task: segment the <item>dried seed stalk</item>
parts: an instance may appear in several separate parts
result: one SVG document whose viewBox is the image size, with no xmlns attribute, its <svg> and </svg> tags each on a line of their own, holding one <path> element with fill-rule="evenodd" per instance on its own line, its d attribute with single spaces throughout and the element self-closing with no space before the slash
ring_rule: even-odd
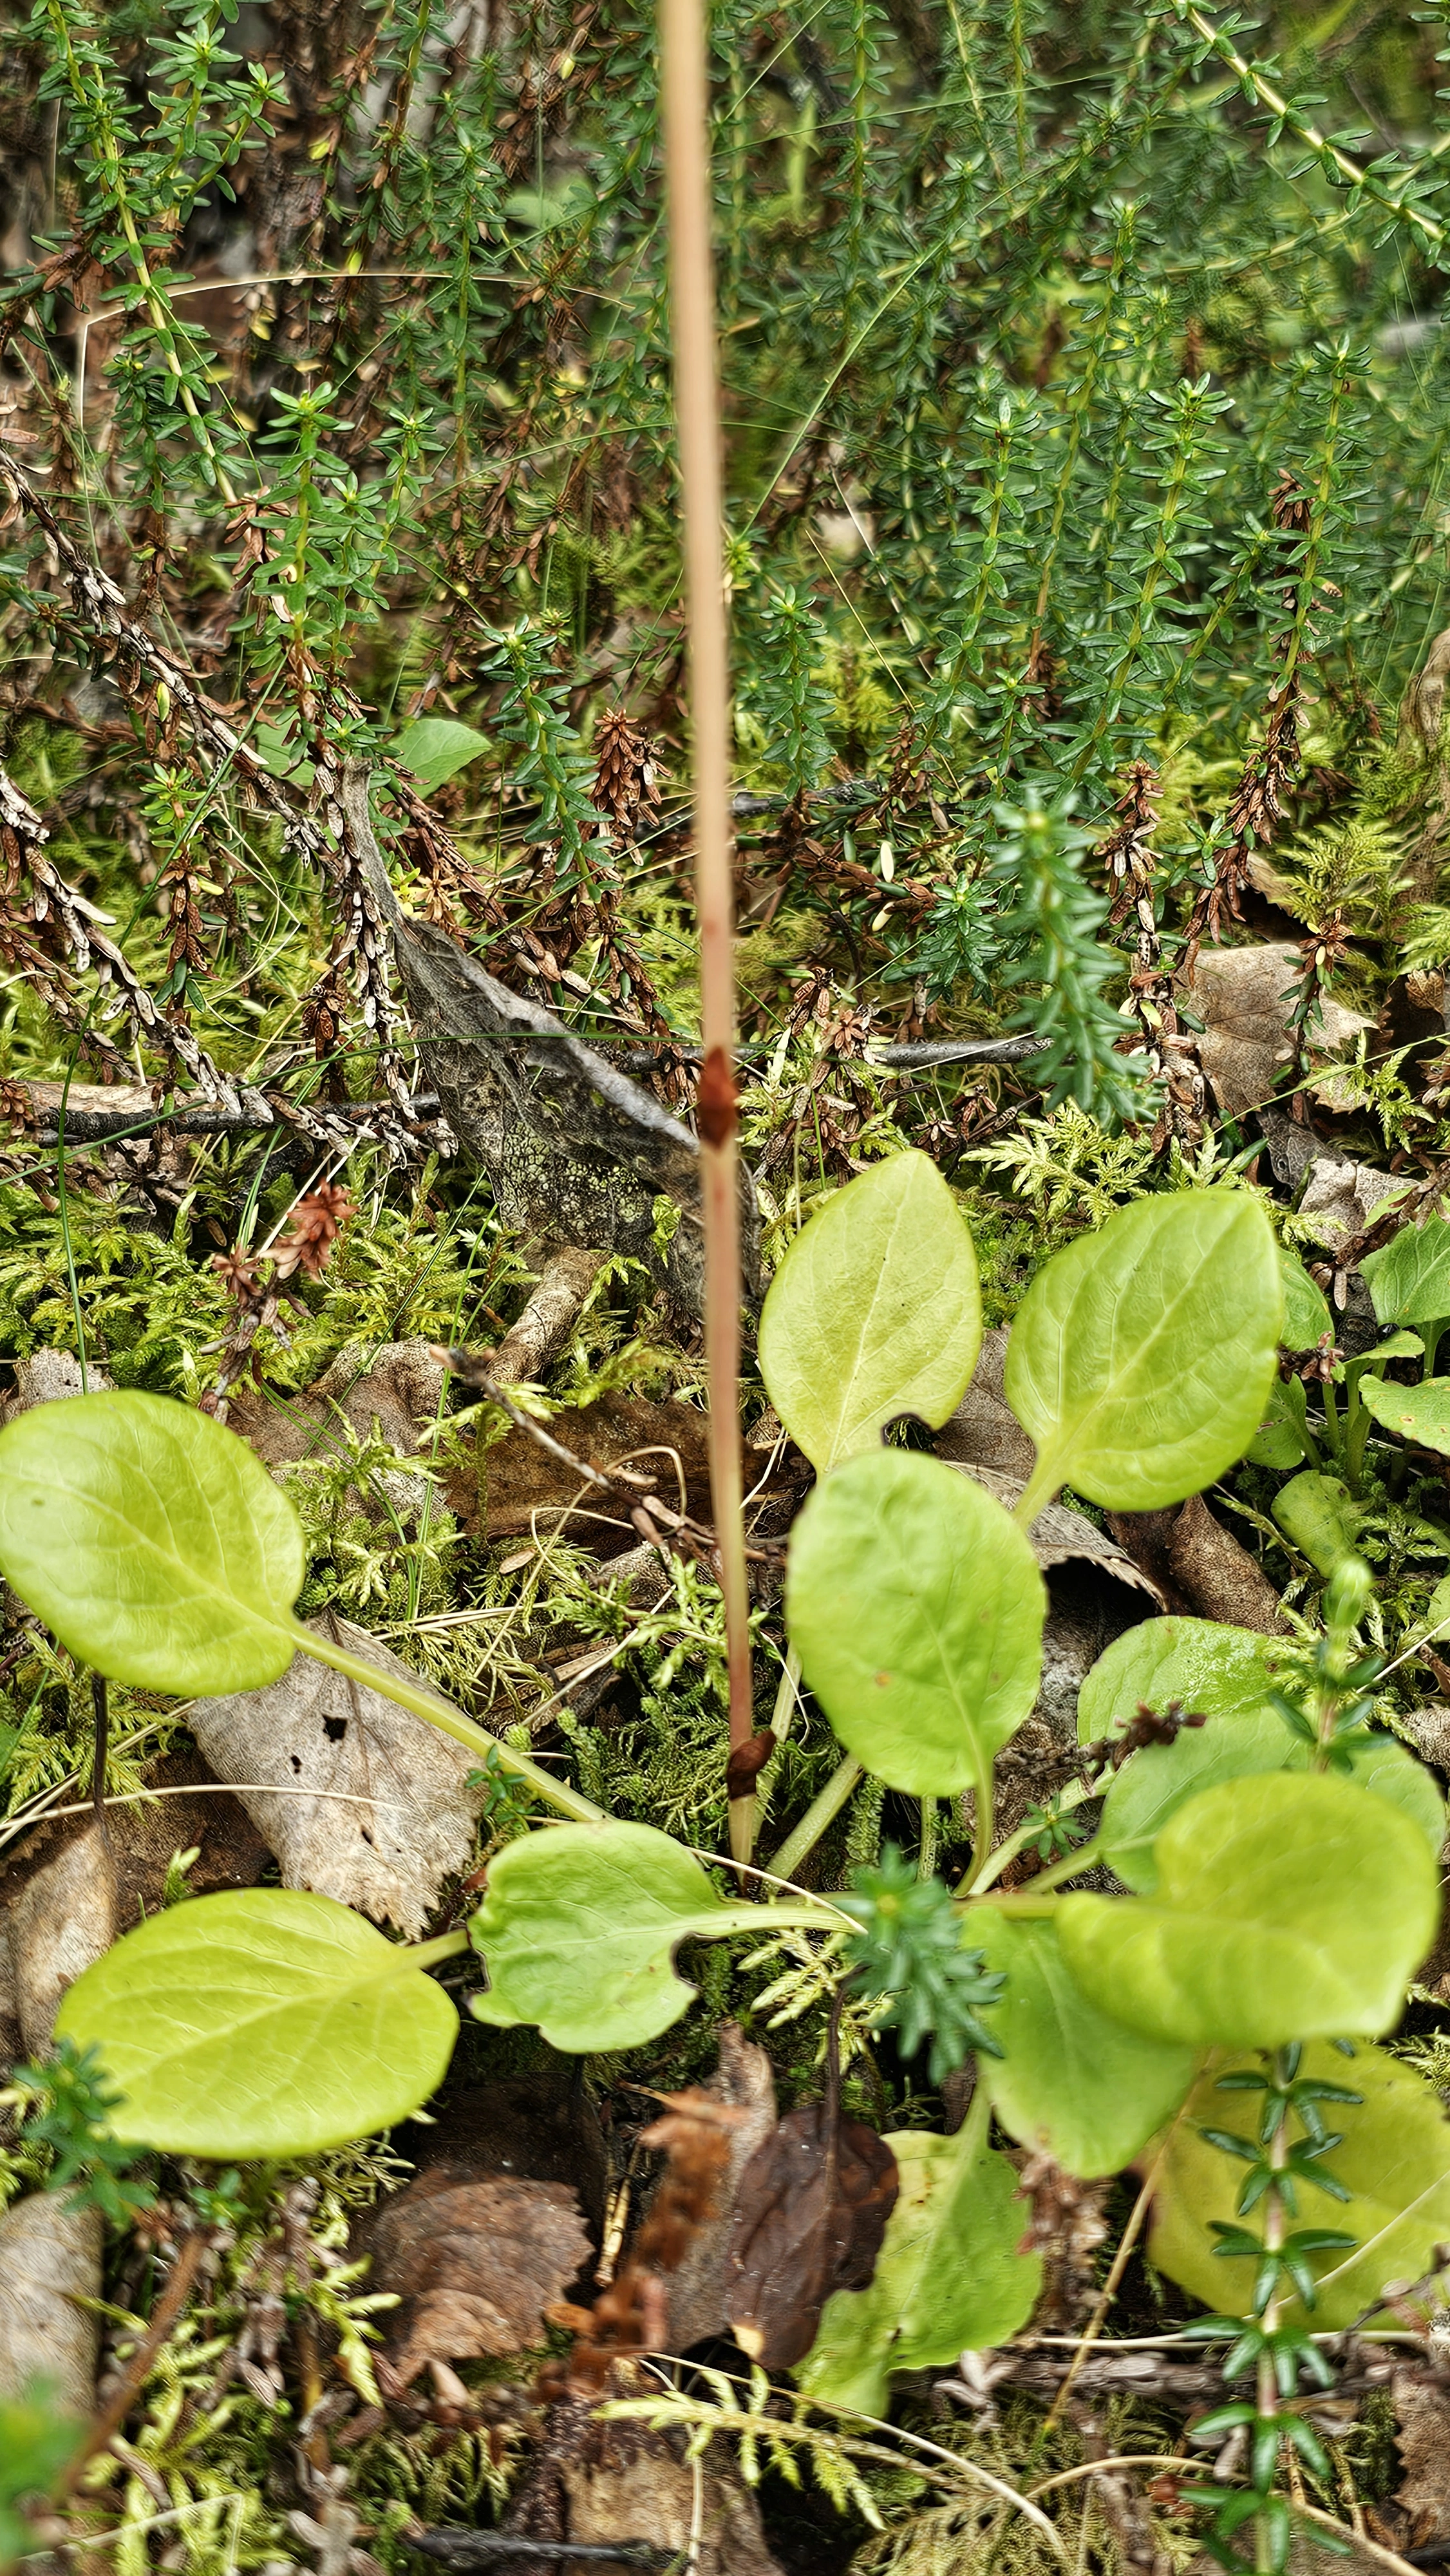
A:
<svg viewBox="0 0 1450 2576">
<path fill-rule="evenodd" d="M 714 321 L 706 39 L 700 0 L 659 0 L 662 111 L 669 227 L 671 316 L 682 493 L 693 751 L 694 815 L 704 1058 L 698 1105 L 705 1246 L 705 1339 L 709 1386 L 711 1488 L 727 1623 L 731 1753 L 741 1752 L 753 1733 L 749 1619 L 738 1416 L 741 1281 L 734 1050 L 733 901 L 729 774 L 729 678 L 721 527 L 722 505 L 718 382 Z M 737 1859 L 748 1859 L 753 1841 L 754 1800 L 731 1800 L 731 1848 Z"/>
</svg>

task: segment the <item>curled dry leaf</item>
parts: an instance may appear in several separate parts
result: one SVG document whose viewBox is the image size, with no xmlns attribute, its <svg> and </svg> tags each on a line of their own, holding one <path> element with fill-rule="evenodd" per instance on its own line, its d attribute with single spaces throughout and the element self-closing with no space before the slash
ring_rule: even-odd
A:
<svg viewBox="0 0 1450 2576">
<path fill-rule="evenodd" d="M 840 2114 L 838 2081 L 834 2064 L 826 2097 L 788 2113 L 758 2149 L 741 2176 L 729 2248 L 728 2313 L 737 2339 L 752 2358 L 771 2370 L 791 2367 L 810 2351 L 825 2302 L 837 2290 L 860 2290 L 869 2285 L 898 2190 L 898 2171 L 893 2151 L 872 2128 Z"/>
<path fill-rule="evenodd" d="M 1112 1534 L 1140 1566 L 1163 1590 L 1166 1607 L 1268 1634 L 1284 1632 L 1288 1627 L 1279 1598 L 1257 1561 L 1210 1510 L 1201 1495 L 1182 1504 L 1144 1513 L 1107 1513 Z"/>
<path fill-rule="evenodd" d="M 986 1468 L 1027 1482 L 1035 1463 L 1035 1445 L 1006 1404 L 1004 1389 L 1005 1356 L 1009 1336 L 1006 1328 L 998 1327 L 985 1331 L 974 1375 L 958 1406 L 939 1431 L 933 1443 L 937 1456 L 974 1469 Z"/>
<path fill-rule="evenodd" d="M 427 2362 L 514 2353 L 542 2342 L 545 2316 L 588 2261 L 592 2249 L 575 2193 L 564 2184 L 503 2175 L 462 2182 L 449 2181 L 445 2167 L 418 2179 L 384 2208 L 373 2232 L 372 2288 L 399 2294 L 406 2303 L 398 2313 L 399 2338 L 385 2356 L 391 2379 L 400 2388 L 410 2383 Z"/>
<path fill-rule="evenodd" d="M 425 1721 L 301 1654 L 279 1680 L 262 1689 L 195 1702 L 189 1719 L 197 1741 L 217 1778 L 237 1786 L 238 1795 L 279 1862 L 283 1886 L 325 1894 L 413 1937 L 422 1931 L 444 1877 L 469 1865 L 480 1794 L 464 1785 L 475 1758 Z M 327 1614 L 334 1641 L 390 1671 L 415 1680 L 377 1639 Z"/>
<path fill-rule="evenodd" d="M 428 1342 L 415 1339 L 386 1345 L 347 1344 L 325 1371 L 302 1395 L 279 1398 L 243 1380 L 231 1393 L 228 1420 L 271 1470 L 318 1458 L 345 1458 L 354 1442 L 378 1434 L 400 1458 L 429 1455 L 442 1407 L 447 1373 Z M 431 1488 L 423 1477 L 400 1469 L 383 1469 L 377 1478 L 380 1499 L 409 1528 L 416 1524 L 427 1505 Z"/>
<path fill-rule="evenodd" d="M 1044 1574 L 1063 1567 L 1085 1565 L 1096 1569 L 1111 1584 L 1124 1586 L 1132 1596 L 1147 1595 L 1156 1609 L 1165 1606 L 1163 1590 L 1152 1574 L 1082 1512 L 1055 1501 L 1045 1506 L 1036 1516 L 1027 1537 L 1037 1562 Z M 951 1463 L 958 1464 L 1011 1512 L 1025 1490 L 1025 1479 L 1018 1475 L 953 1457 Z M 1140 1598 L 1134 1601 L 1131 1615 L 1135 1620 L 1143 1615 Z"/>
</svg>

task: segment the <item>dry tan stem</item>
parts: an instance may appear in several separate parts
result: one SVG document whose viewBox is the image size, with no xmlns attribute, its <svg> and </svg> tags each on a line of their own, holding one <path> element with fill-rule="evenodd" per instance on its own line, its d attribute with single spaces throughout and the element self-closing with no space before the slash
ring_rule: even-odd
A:
<svg viewBox="0 0 1450 2576">
<path fill-rule="evenodd" d="M 682 496 L 693 754 L 693 793 L 704 1059 L 699 1111 L 705 1246 L 705 1338 L 710 1400 L 709 1435 L 713 1519 L 718 1539 L 727 1628 L 731 1750 L 742 1748 L 754 1733 L 738 1416 L 741 1275 L 733 1056 L 735 1029 L 729 757 L 729 680 L 723 556 L 719 403 L 714 313 L 706 40 L 702 0 L 659 0 L 662 117 L 669 217 L 670 296 Z M 753 1837 L 754 1799 L 741 1797 L 731 1804 L 731 1846 L 736 1858 L 748 1859 Z"/>
<path fill-rule="evenodd" d="M 1047 2418 L 1049 2423 L 1059 2420 L 1082 2366 L 1101 2330 L 1152 2202 L 1160 2172 L 1187 2107 L 1186 2099 L 1168 2130 L 1146 2176 L 1099 2297 Z"/>
</svg>

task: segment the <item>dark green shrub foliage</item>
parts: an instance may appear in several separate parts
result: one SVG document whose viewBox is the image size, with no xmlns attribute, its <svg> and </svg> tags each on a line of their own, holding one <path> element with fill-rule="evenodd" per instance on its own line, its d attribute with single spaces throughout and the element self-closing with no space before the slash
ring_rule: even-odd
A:
<svg viewBox="0 0 1450 2576">
<path fill-rule="evenodd" d="M 1011 990 L 1014 1022 L 1049 1037 L 1045 1090 L 1114 1116 L 1135 1100 L 1098 887 L 1126 780 L 1138 775 L 1130 891 L 1147 882 L 1148 950 L 1220 916 L 1291 791 L 1330 777 L 1412 665 L 1437 609 L 1444 344 L 1417 320 L 1443 256 L 1443 165 L 1344 126 L 1350 93 L 1319 101 L 1308 19 L 1286 11 L 1265 31 L 1177 0 L 1134 9 L 826 6 L 803 25 L 727 0 L 713 14 L 716 170 L 741 783 L 797 805 L 770 846 L 885 994 L 978 1007 Z M 341 751 L 394 746 L 408 716 L 471 720 L 487 738 L 460 788 L 462 860 L 399 799 L 385 827 L 439 914 L 498 921 L 474 874 L 502 859 L 535 984 L 570 1009 L 570 960 L 598 955 L 628 1023 L 663 1034 L 649 972 L 613 925 L 617 885 L 591 796 L 591 737 L 606 706 L 685 746 L 652 23 L 629 5 L 531 8 L 463 38 L 439 0 L 303 11 L 41 0 L 6 58 L 17 127 L 9 222 L 30 253 L 3 300 L 11 452 L 142 613 L 182 640 L 260 761 L 318 804 L 312 851 L 349 889 L 303 1021 L 318 1054 L 374 1049 L 389 1025 L 329 776 Z M 83 583 L 58 581 L 33 508 L 12 517 L 3 574 L 13 702 L 99 652 L 137 741 L 109 737 L 100 794 L 143 831 L 166 884 L 167 950 L 143 919 L 129 943 L 171 1010 L 171 1035 L 132 1015 L 144 1063 L 185 1070 L 188 1009 L 227 1068 L 250 1070 L 261 1012 L 320 972 L 307 876 L 259 872 L 258 788 L 114 642 Z M 1435 20 L 1425 12 L 1386 55 L 1380 127 L 1417 135 L 1432 108 Z M 60 692 L 41 691 L 54 715 L 16 747 L 22 788 L 54 776 Z M 47 916 L 38 937 L 66 989 L 85 964 Z M 248 985 L 241 1012 L 198 983 L 203 959 Z M 637 779 L 614 823 L 625 841 L 640 812 Z"/>
</svg>

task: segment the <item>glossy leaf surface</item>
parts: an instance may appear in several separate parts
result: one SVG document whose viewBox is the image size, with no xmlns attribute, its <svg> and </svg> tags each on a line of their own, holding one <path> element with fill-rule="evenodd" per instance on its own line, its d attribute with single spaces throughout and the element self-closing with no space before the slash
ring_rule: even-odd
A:
<svg viewBox="0 0 1450 2576">
<path fill-rule="evenodd" d="M 1439 2097 L 1423 2078 L 1381 2050 L 1360 2043 L 1350 2058 L 1322 2040 L 1305 2049 L 1300 2074 L 1359 2092 L 1362 2105 L 1328 2101 L 1321 2107 L 1329 2128 L 1343 2135 L 1325 2164 L 1353 2195 L 1346 2203 L 1310 2189 L 1300 2193 L 1300 2225 L 1326 2226 L 1355 2236 L 1360 2251 L 1329 2251 L 1309 2258 L 1320 2287 L 1309 2323 L 1318 2330 L 1345 2328 L 1375 2304 L 1391 2281 L 1415 2281 L 1433 2266 L 1435 2247 L 1450 2237 L 1450 2132 Z M 1247 2305 L 1253 2283 L 1249 2262 L 1216 2255 L 1213 2221 L 1242 2225 L 1235 2212 L 1246 2167 L 1201 2136 L 1201 2125 L 1252 2135 L 1255 2095 L 1218 2089 L 1218 2076 L 1261 2061 L 1225 2057 L 1204 2075 L 1169 2146 L 1156 2200 L 1149 2255 L 1158 2268 L 1212 2308 L 1233 2311 Z M 1287 2321 L 1305 2322 L 1303 2305 L 1291 2296 L 1281 2312 Z M 1291 2137 L 1301 2135 L 1301 2123 L 1291 2119 Z"/>
<path fill-rule="evenodd" d="M 75 1981 L 64 1997 L 55 2029 L 83 2050 L 94 2043 L 123 2100 L 111 2122 L 118 2136 L 167 2150 L 221 2159 L 288 2158 L 311 2154 L 387 2127 L 416 2111 L 443 2079 L 457 2032 L 457 2012 L 445 1991 L 361 1916 L 319 1894 L 269 1889 L 211 1895 L 168 1908 L 132 1931 Z"/>
<path fill-rule="evenodd" d="M 1005 1367 L 1005 1398 L 1040 1453 L 1030 1492 L 1043 1502 L 1063 1483 L 1101 1504 L 1122 1509 L 1154 1509 L 1199 1492 L 1242 1456 L 1259 1429 L 1274 1376 L 1284 1307 L 1277 1250 L 1269 1220 L 1254 1200 L 1232 1191 L 1190 1191 L 1136 1202 L 1047 1262 L 1029 1288 L 1012 1329 Z"/>
<path fill-rule="evenodd" d="M 944 1463 L 903 1451 L 883 1450 L 851 1462 L 818 1485 L 793 1527 L 788 1567 L 786 1620 L 807 1679 L 846 1749 L 891 1786 L 920 1795 L 949 1795 L 979 1779 L 1033 1706 L 1040 1672 L 1046 1592 L 1028 1541 L 993 1497 Z"/>
<path fill-rule="evenodd" d="M 1075 1979 L 1104 2011 L 1158 2037 L 1200 2045 L 1269 2046 L 1321 2035 L 1373 2035 L 1394 2025 L 1409 1979 L 1429 1948 L 1439 1914 L 1438 1872 L 1421 1828 L 1393 1804 L 1340 1777 L 1279 1772 L 1217 1785 L 1180 1808 L 1156 1842 L 1158 1888 L 1152 1898 L 1111 1899 L 1083 1893 L 1063 1896 L 1057 1909 L 1064 1954 Z"/>
<path fill-rule="evenodd" d="M 1285 1642 L 1253 1631 L 1181 1615 L 1145 1621 L 1114 1640 L 1091 1668 L 1082 1685 L 1078 1705 L 1079 1741 L 1088 1743 L 1117 1736 L 1131 1723 L 1141 1703 L 1161 1714 L 1175 1701 L 1186 1712 L 1202 1710 L 1215 1718 L 1262 1707 L 1285 1658 Z"/>
<path fill-rule="evenodd" d="M 1410 1387 L 1392 1383 L 1367 1374 L 1360 1381 L 1360 1398 L 1376 1422 L 1402 1438 L 1443 1455 L 1450 1455 L 1450 1377 L 1435 1377 Z"/>
<path fill-rule="evenodd" d="M 180 1696 L 202 1696 L 260 1687 L 285 1672 L 299 1640 L 290 1615 L 305 1572 L 305 1541 L 294 1509 L 245 1442 L 207 1415 L 147 1393 L 100 1393 L 31 1408 L 0 1431 L 0 1567 L 23 1600 L 79 1659 L 115 1680 Z"/>
<path fill-rule="evenodd" d="M 1193 2077 L 1198 2055 L 1187 2045 L 1157 2041 L 1104 2014 L 1078 1987 L 1064 1960 L 1056 1926 L 1050 1919 L 1014 1917 L 989 1904 L 972 1905 L 963 1938 L 985 1952 L 988 1965 L 1008 1977 L 1001 2001 L 990 2013 L 989 2026 L 1004 2056 L 979 2058 L 978 2081 L 986 2084 L 995 2114 L 1014 2139 L 1030 2148 L 1044 2143 L 1055 2160 L 1079 2178 L 1118 2172 L 1179 2104 Z"/>
<path fill-rule="evenodd" d="M 926 1156 L 913 1150 L 871 1168 L 830 1199 L 796 1239 L 772 1281 L 761 1321 L 759 1355 L 763 1379 L 781 1421 L 816 1468 L 821 1471 L 877 1443 L 887 1422 L 909 1413 L 936 1427 L 947 1419 L 965 1391 L 980 1352 L 982 1329 L 977 1267 L 971 1241 L 948 1186 Z"/>
<path fill-rule="evenodd" d="M 551 2046 L 581 2054 L 637 2046 L 666 2030 L 687 2009 L 697 1990 L 674 1972 L 674 1950 L 685 1937 L 712 1939 L 740 1930 L 760 1934 L 765 1923 L 837 1928 L 840 1919 L 817 1908 L 773 1907 L 767 1919 L 758 1904 L 724 1903 L 697 1861 L 668 1835 L 643 1825 L 613 1823 L 540 1830 L 508 1845 L 490 1864 L 487 1894 L 470 1927 L 488 1970 L 489 1991 L 470 2003 L 477 2018 L 502 2027 L 534 2022 Z"/>
<path fill-rule="evenodd" d="M 870 2287 L 860 2292 L 839 2292 L 827 2303 L 816 2343 L 796 2374 L 807 2395 L 876 2415 L 885 2413 L 892 2371 L 940 2367 L 964 2349 L 983 2349 L 1005 2341 L 1027 2321 L 1041 2288 L 1041 2258 L 1017 2253 L 1027 2217 L 1013 2166 L 985 2144 L 985 2122 L 970 2119 L 954 2139 L 910 2131 L 887 2138 L 897 2158 L 900 2188 Z"/>
</svg>

